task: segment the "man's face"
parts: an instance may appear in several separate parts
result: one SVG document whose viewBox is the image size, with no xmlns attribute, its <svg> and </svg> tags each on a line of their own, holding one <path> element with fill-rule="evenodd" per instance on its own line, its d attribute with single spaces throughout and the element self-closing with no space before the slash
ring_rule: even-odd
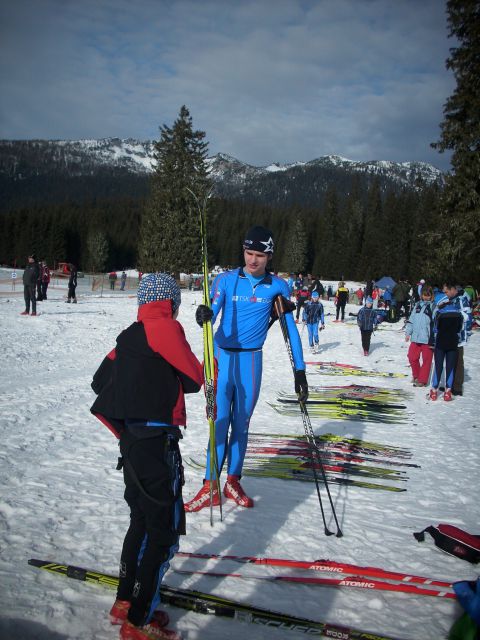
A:
<svg viewBox="0 0 480 640">
<path fill-rule="evenodd" d="M 33 263 L 34 261 L 33 257 L 29 256 L 31 257 L 28 257 L 28 261 L 29 263 Z"/>
<path fill-rule="evenodd" d="M 263 275 L 265 273 L 267 264 L 271 256 L 268 254 L 248 249 L 244 249 L 244 253 L 245 267 L 248 272 L 255 277 Z"/>
<path fill-rule="evenodd" d="M 457 297 L 458 292 L 457 288 L 453 286 L 454 287 L 449 287 L 446 285 L 444 285 L 443 290 L 443 292 L 450 298 L 454 298 L 456 295 Z"/>
</svg>

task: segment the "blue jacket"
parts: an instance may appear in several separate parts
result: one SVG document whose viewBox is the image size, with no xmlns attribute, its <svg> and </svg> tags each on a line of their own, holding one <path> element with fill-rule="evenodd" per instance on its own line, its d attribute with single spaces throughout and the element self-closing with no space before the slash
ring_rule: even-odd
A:
<svg viewBox="0 0 480 640">
<path fill-rule="evenodd" d="M 435 306 L 433 302 L 425 301 L 418 301 L 412 309 L 409 319 L 405 325 L 405 332 L 406 336 L 410 336 L 412 342 L 420 344 L 433 344 L 433 322 L 432 322 Z"/>
<path fill-rule="evenodd" d="M 377 325 L 378 321 L 377 314 L 377 310 L 372 308 L 362 307 L 358 313 L 357 318 L 357 323 L 359 327 L 362 331 L 373 331 Z"/>
<path fill-rule="evenodd" d="M 438 316 L 445 314 L 451 315 L 456 313 L 462 317 L 462 325 L 458 335 L 458 346 L 465 346 L 471 331 L 472 323 L 472 313 L 468 297 L 462 292 L 458 295 L 451 299 L 445 295 L 438 301 L 434 316 L 435 325 L 437 328 L 440 318 Z"/>
<path fill-rule="evenodd" d="M 324 322 L 324 308 L 322 303 L 318 302 L 308 301 L 303 308 L 302 320 L 308 324 L 318 324 L 320 321 L 323 326 Z"/>
<path fill-rule="evenodd" d="M 241 267 L 234 270 L 221 273 L 215 278 L 212 289 L 212 306 L 213 314 L 212 322 L 213 324 L 222 310 L 222 314 L 219 327 L 215 334 L 215 342 L 221 349 L 246 350 L 259 350 L 263 347 L 267 334 L 273 301 L 277 295 L 281 295 L 288 299 L 289 295 L 288 285 L 283 279 L 267 272 L 261 281 L 254 286 Z M 294 363 L 297 370 L 305 369 L 301 342 L 296 325 L 291 313 L 287 313 L 285 317 L 292 348 Z"/>
</svg>

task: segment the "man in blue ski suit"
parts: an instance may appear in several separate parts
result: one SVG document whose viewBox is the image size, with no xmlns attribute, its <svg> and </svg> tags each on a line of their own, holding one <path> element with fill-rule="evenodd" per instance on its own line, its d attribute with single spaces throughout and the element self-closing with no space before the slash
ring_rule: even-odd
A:
<svg viewBox="0 0 480 640">
<path fill-rule="evenodd" d="M 253 500 L 245 494 L 240 481 L 248 439 L 249 423 L 259 396 L 262 373 L 262 348 L 266 338 L 275 299 L 281 295 L 288 308 L 289 291 L 287 283 L 267 270 L 267 266 L 272 257 L 274 245 L 271 231 L 257 225 L 247 232 L 244 242 L 244 252 L 245 266 L 220 274 L 214 281 L 212 291 L 212 309 L 200 304 L 195 315 L 199 326 L 211 319 L 214 323 L 222 310 L 220 324 L 215 336 L 215 356 L 218 362 L 218 374 L 216 398 L 217 412 L 215 425 L 217 461 L 219 475 L 226 458 L 228 474 L 223 493 L 242 507 L 253 507 Z M 292 313 L 288 312 L 285 317 L 292 348 L 295 370 L 295 389 L 300 399 L 305 401 L 309 395 L 301 342 Z M 197 511 L 210 506 L 210 480 L 210 470 L 209 449 L 207 449 L 207 471 L 203 486 L 194 498 L 184 506 L 187 512 Z M 219 486 L 213 488 L 213 504 L 217 506 L 220 502 Z"/>
</svg>

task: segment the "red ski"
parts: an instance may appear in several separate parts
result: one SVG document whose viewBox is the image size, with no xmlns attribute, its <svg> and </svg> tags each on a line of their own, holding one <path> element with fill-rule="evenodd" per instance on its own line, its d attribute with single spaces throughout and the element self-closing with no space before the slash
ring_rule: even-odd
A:
<svg viewBox="0 0 480 640">
<path fill-rule="evenodd" d="M 229 560 L 240 563 L 294 568 L 298 569 L 334 573 L 351 574 L 357 576 L 379 578 L 385 580 L 391 580 L 429 585 L 448 589 L 452 589 L 452 583 L 404 573 L 385 570 L 381 568 L 366 566 L 361 566 L 322 559 L 314 561 L 308 561 L 274 558 L 263 558 L 252 556 L 223 555 L 188 552 L 177 552 L 176 556 L 188 558 L 194 558 L 208 560 L 212 559 L 219 560 Z M 434 595 L 439 595 L 436 591 Z"/>
<path fill-rule="evenodd" d="M 214 577 L 247 579 L 267 581 L 339 587 L 348 587 L 361 588 L 369 590 L 378 590 L 409 593 L 414 595 L 431 596 L 456 599 L 455 594 L 451 591 L 424 588 L 411 584 L 399 583 L 395 584 L 360 576 L 352 576 L 341 578 L 331 578 L 291 576 L 256 576 L 250 574 L 246 575 L 235 573 L 227 573 L 211 571 L 197 571 L 173 569 L 177 573 L 185 575 L 202 575 Z"/>
</svg>

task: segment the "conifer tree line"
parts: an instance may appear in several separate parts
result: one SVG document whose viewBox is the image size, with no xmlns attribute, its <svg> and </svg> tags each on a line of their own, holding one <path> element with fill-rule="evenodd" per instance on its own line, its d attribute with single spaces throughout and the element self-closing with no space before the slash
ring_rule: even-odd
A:
<svg viewBox="0 0 480 640">
<path fill-rule="evenodd" d="M 265 225 L 273 231 L 276 246 L 272 268 L 281 272 L 308 272 L 326 279 L 349 279 L 362 281 L 387 275 L 396 279 L 406 277 L 413 281 L 422 277 L 436 283 L 451 276 L 461 283 L 480 286 L 480 82 L 480 0 L 448 0 L 447 7 L 450 35 L 456 37 L 458 46 L 452 49 L 446 66 L 454 72 L 457 88 L 445 105 L 440 141 L 433 145 L 440 151 L 453 150 L 451 175 L 447 176 L 446 187 L 426 186 L 416 190 L 386 191 L 379 182 L 372 183 L 365 194 L 359 180 L 347 193 L 339 192 L 334 184 L 330 185 L 322 207 L 270 206 L 213 197 L 209 199 L 207 216 L 209 264 L 235 267 L 242 263 L 242 241 L 247 228 L 255 224 Z M 65 203 L 26 207 L 0 215 L 0 262 L 22 266 L 28 254 L 34 252 L 53 266 L 55 261 L 72 261 L 84 270 L 96 271 L 137 267 L 140 271 L 199 272 L 201 263 L 199 221 L 193 192 L 201 202 L 211 190 L 206 163 L 207 145 L 205 132 L 195 130 L 187 106 L 182 106 L 173 126 L 162 125 L 155 149 L 156 167 L 147 197 L 112 197 L 85 204 Z"/>
<path fill-rule="evenodd" d="M 242 241 L 247 228 L 255 224 L 265 225 L 273 231 L 275 239 L 274 269 L 283 272 L 309 272 L 331 279 L 348 278 L 361 280 L 386 274 L 398 277 L 405 275 L 412 278 L 429 275 L 422 235 L 433 224 L 438 213 L 440 191 L 434 187 L 419 192 L 381 193 L 377 184 L 369 190 L 365 203 L 359 189 L 345 196 L 332 188 L 328 191 L 325 207 L 321 209 L 292 207 L 283 209 L 212 197 L 208 202 L 207 212 L 209 264 L 236 267 L 242 262 Z M 156 268 L 170 271 L 199 272 L 201 263 L 198 217 L 193 201 L 186 199 L 189 217 L 182 232 L 173 224 L 165 235 L 169 244 L 153 241 L 151 252 L 158 251 L 158 263 L 153 262 L 150 269 L 141 259 L 142 243 L 163 235 L 161 227 L 142 236 L 143 213 L 153 205 L 149 199 L 111 199 L 84 204 L 70 203 L 25 208 L 0 215 L 0 260 L 2 264 L 24 266 L 27 256 L 34 252 L 52 267 L 60 261 L 72 262 L 88 273 L 136 267 L 145 272 Z"/>
</svg>

